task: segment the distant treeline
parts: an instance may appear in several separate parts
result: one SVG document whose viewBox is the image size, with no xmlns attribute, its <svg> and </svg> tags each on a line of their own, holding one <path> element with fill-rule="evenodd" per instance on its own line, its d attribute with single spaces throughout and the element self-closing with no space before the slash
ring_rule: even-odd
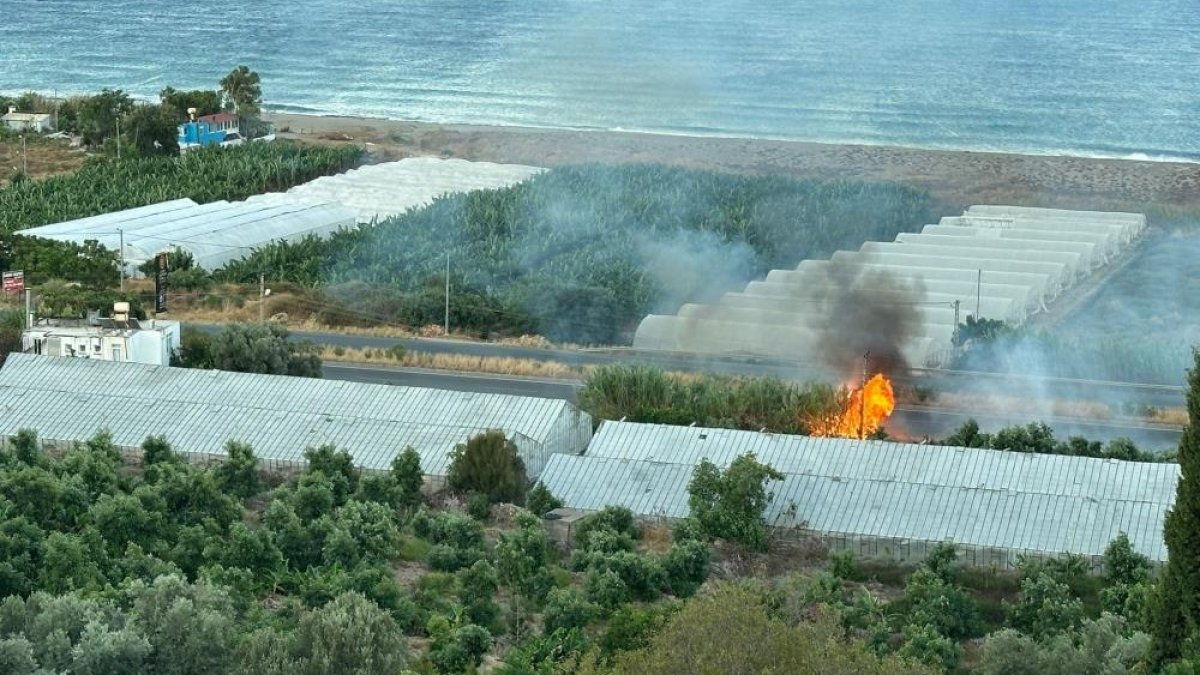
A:
<svg viewBox="0 0 1200 675">
<path fill-rule="evenodd" d="M 826 256 L 839 249 L 857 249 L 865 240 L 890 240 L 899 232 L 921 226 L 936 215 L 929 193 L 895 184 L 854 181 L 824 181 L 736 175 L 650 165 L 587 165 L 554 169 L 513 187 L 444 196 L 428 206 L 331 239 L 269 246 L 223 270 L 222 280 L 250 283 L 263 270 L 273 279 L 329 288 L 332 322 L 442 323 L 446 257 L 451 256 L 451 327 L 481 334 L 538 332 L 554 340 L 584 343 L 614 343 L 627 340 L 640 318 L 653 311 L 674 312 L 682 302 L 702 300 L 774 268 L 792 267 L 805 258 Z"/>
</svg>

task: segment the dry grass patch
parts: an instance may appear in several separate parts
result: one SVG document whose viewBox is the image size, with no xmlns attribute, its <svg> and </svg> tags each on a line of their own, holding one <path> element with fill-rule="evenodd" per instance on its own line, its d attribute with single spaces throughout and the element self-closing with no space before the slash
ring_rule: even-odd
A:
<svg viewBox="0 0 1200 675">
<path fill-rule="evenodd" d="M 321 359 L 332 362 L 375 363 L 405 367 L 547 378 L 570 379 L 579 379 L 581 374 L 578 370 L 560 362 L 508 357 L 494 357 L 457 354 L 449 354 L 402 350 L 349 348 L 327 345 L 322 347 Z"/>
<path fill-rule="evenodd" d="M 83 151 L 70 148 L 68 141 L 31 137 L 26 145 L 27 153 L 28 178 L 38 179 L 72 172 L 80 167 L 86 159 L 86 155 Z M 0 140 L 0 187 L 7 187 L 9 175 L 27 165 L 22 155 L 22 144 L 20 139 Z"/>
</svg>

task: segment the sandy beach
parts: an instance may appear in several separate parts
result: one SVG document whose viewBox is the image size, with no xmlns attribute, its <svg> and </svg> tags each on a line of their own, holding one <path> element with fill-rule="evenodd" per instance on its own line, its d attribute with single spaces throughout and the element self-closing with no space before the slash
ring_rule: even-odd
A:
<svg viewBox="0 0 1200 675">
<path fill-rule="evenodd" d="M 920 149 L 881 146 L 841 145 L 754 139 L 703 137 L 625 132 L 455 125 L 366 118 L 285 114 L 272 114 L 265 116 L 279 127 L 281 136 L 319 142 L 364 142 L 379 161 L 415 156 L 429 156 L 549 167 L 580 162 L 626 162 L 659 163 L 706 169 L 800 177 L 892 180 L 923 187 L 944 203 L 954 206 L 976 203 L 1007 203 L 1093 209 L 1142 209 L 1151 204 L 1200 210 L 1200 164 Z"/>
</svg>

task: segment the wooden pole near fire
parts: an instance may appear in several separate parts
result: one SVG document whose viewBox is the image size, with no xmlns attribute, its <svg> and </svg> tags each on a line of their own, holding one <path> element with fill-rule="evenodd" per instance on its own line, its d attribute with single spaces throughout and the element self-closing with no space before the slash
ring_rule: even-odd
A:
<svg viewBox="0 0 1200 675">
<path fill-rule="evenodd" d="M 866 386 L 868 379 L 868 365 L 869 351 L 863 355 L 862 382 L 860 392 L 860 440 L 865 440 L 865 420 L 866 398 Z"/>
</svg>

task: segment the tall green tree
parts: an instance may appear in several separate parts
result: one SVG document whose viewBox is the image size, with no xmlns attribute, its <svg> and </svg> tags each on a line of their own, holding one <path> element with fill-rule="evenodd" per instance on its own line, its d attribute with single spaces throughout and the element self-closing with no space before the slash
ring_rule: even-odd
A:
<svg viewBox="0 0 1200 675">
<path fill-rule="evenodd" d="M 244 372 L 313 377 L 321 377 L 321 360 L 310 345 L 294 343 L 288 340 L 289 331 L 285 327 L 273 321 L 247 324 L 235 324 L 227 326 L 213 340 L 209 353 L 212 367 L 216 369 Z"/>
<path fill-rule="evenodd" d="M 97 146 L 103 144 L 105 140 L 115 137 L 117 133 L 118 119 L 130 114 L 134 109 L 134 103 L 131 97 L 122 91 L 105 89 L 100 93 L 82 100 L 78 115 L 78 131 L 82 135 L 84 143 L 90 146 Z"/>
<path fill-rule="evenodd" d="M 784 475 L 772 467 L 758 462 L 752 454 L 744 454 L 735 459 L 724 472 L 706 458 L 696 469 L 688 486 L 690 515 L 710 539 L 721 538 L 736 542 L 753 550 L 765 550 L 767 546 L 766 528 L 763 519 L 764 510 L 773 498 L 765 486 L 767 480 L 782 480 Z"/>
<path fill-rule="evenodd" d="M 194 108 L 198 116 L 214 114 L 222 110 L 222 93 L 214 90 L 196 90 L 180 91 L 168 86 L 159 93 L 161 105 L 168 110 L 178 123 L 188 119 L 188 108 Z"/>
<path fill-rule="evenodd" d="M 224 107 L 228 110 L 235 111 L 239 116 L 256 117 L 261 113 L 262 94 L 259 74 L 244 65 L 239 65 L 219 82 L 224 99 Z"/>
<path fill-rule="evenodd" d="M 171 109 L 161 105 L 146 105 L 137 107 L 122 119 L 121 133 L 123 148 L 131 154 L 146 156 L 179 154 L 177 121 Z"/>
<path fill-rule="evenodd" d="M 469 439 L 467 443 L 457 446 L 451 455 L 451 463 L 448 475 L 448 484 L 455 489 L 485 494 L 493 502 L 510 502 L 518 505 L 523 504 L 528 480 L 523 462 L 514 443 L 506 437 L 503 431 L 491 430 Z"/>
<path fill-rule="evenodd" d="M 1200 626 L 1200 350 L 1193 349 L 1194 366 L 1188 373 L 1187 407 L 1189 420 L 1179 444 L 1178 457 L 1181 472 L 1174 505 L 1165 518 L 1164 536 L 1168 551 L 1168 560 L 1158 592 L 1159 604 L 1156 610 L 1153 627 L 1152 662 L 1157 666 L 1178 659 L 1183 653 L 1186 641 L 1195 637 Z"/>
</svg>

